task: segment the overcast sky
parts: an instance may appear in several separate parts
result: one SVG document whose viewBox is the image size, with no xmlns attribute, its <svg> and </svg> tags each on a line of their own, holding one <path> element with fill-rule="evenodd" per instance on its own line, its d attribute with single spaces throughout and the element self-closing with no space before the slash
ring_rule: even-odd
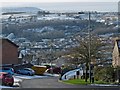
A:
<svg viewBox="0 0 120 90">
<path fill-rule="evenodd" d="M 0 2 L 119 2 L 120 0 L 0 0 Z"/>
<path fill-rule="evenodd" d="M 74 10 L 72 11 L 76 10 L 78 11 L 81 10 L 85 10 L 89 11 L 87 10 L 98 11 L 118 11 L 118 4 L 119 0 L 0 0 L 1 5 L 0 6 L 1 7 L 35 7 L 46 10 L 54 10 L 52 11 L 61 10 L 72 10 L 70 11 Z M 71 3 L 64 3 L 66 2 L 73 2 Z M 93 2 L 91 3 L 86 3 L 88 2 Z M 95 3 L 97 2 L 102 2 L 100 3 Z M 84 4 L 81 2 L 85 2 Z M 113 3 L 110 3 L 111 2 Z"/>
</svg>

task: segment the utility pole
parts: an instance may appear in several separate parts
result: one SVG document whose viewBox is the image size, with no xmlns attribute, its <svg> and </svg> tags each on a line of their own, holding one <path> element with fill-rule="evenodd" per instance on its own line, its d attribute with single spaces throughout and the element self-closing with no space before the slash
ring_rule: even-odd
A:
<svg viewBox="0 0 120 90">
<path fill-rule="evenodd" d="M 88 41 L 89 39 L 88 44 L 88 63 L 87 61 L 86 66 L 85 79 L 86 83 L 87 81 L 88 69 L 89 67 L 89 73 L 90 83 L 91 81 L 91 32 L 90 34 L 91 26 L 91 13 L 90 12 L 86 13 L 88 14 Z M 78 14 L 86 14 L 83 12 L 78 12 Z"/>
<path fill-rule="evenodd" d="M 90 84 L 91 82 L 91 36 L 90 32 L 91 28 L 91 14 L 92 13 L 88 12 L 88 22 L 89 20 L 88 25 L 88 36 L 89 40 L 88 47 L 89 61 L 89 74 Z"/>
<path fill-rule="evenodd" d="M 53 50 L 52 52 L 53 48 L 53 39 L 51 39 L 50 44 L 50 56 L 51 54 L 50 58 L 51 70 L 50 72 L 53 74 L 53 68 L 52 64 L 53 54 Z"/>
</svg>

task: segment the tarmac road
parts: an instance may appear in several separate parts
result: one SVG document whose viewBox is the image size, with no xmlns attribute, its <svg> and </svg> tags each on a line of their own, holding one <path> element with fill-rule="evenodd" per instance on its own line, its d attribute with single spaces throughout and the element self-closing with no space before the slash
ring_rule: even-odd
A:
<svg viewBox="0 0 120 90">
<path fill-rule="evenodd" d="M 72 85 L 63 83 L 58 81 L 58 77 L 48 77 L 46 78 L 42 79 L 44 78 L 38 79 L 24 80 L 23 81 L 21 87 L 24 88 L 59 88 L 57 87 L 62 88 L 77 88 L 78 85 Z"/>
<path fill-rule="evenodd" d="M 106 86 L 108 87 L 101 86 L 87 85 L 76 85 L 66 84 L 62 82 L 58 81 L 58 77 L 49 77 L 45 78 L 37 79 L 23 80 L 23 81 L 21 85 L 21 88 L 59 88 L 57 89 L 62 88 L 82 88 L 78 90 L 83 90 L 84 87 L 85 89 L 86 90 L 120 90 L 120 86 Z M 103 89 L 104 88 L 106 89 Z"/>
<path fill-rule="evenodd" d="M 120 85 L 115 86 L 111 86 L 107 85 L 108 86 L 100 85 L 93 85 L 95 84 L 89 85 L 76 85 L 66 84 L 62 82 L 58 81 L 58 77 L 49 77 L 45 78 L 38 78 L 32 79 L 34 78 L 30 79 L 22 79 L 22 81 L 20 87 L 16 88 L 6 88 L 1 90 L 57 90 L 55 89 L 60 90 L 120 90 Z"/>
</svg>

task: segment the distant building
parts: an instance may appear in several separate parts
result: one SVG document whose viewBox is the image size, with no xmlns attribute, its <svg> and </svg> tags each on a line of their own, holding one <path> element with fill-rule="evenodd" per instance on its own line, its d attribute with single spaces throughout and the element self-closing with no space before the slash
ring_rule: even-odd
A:
<svg viewBox="0 0 120 90">
<path fill-rule="evenodd" d="M 115 45 L 113 51 L 113 60 L 112 65 L 115 67 L 120 66 L 120 39 L 116 39 L 115 41 Z"/>
<path fill-rule="evenodd" d="M 0 41 L 0 64 L 18 64 L 18 46 L 16 44 L 9 40 L 5 38 L 1 38 Z"/>
</svg>

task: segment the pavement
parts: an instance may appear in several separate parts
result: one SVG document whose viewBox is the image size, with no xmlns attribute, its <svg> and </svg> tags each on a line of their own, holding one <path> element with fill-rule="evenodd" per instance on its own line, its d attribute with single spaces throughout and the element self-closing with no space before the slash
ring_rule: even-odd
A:
<svg viewBox="0 0 120 90">
<path fill-rule="evenodd" d="M 110 84 L 89 84 L 92 86 L 102 86 L 100 87 L 104 86 L 102 87 L 106 86 L 104 87 L 110 87 L 111 85 L 111 87 L 115 86 L 119 87 L 117 86 L 120 86 L 120 85 Z"/>
<path fill-rule="evenodd" d="M 41 78 L 45 78 L 49 76 L 42 76 L 36 75 L 32 76 L 22 75 L 16 75 L 15 78 L 22 79 L 22 80 L 25 79 L 34 79 Z"/>
</svg>

